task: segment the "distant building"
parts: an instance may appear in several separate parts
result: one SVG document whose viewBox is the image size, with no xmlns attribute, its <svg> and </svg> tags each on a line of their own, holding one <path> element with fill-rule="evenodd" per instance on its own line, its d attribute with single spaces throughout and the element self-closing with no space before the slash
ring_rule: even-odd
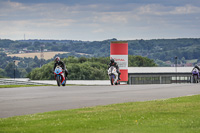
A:
<svg viewBox="0 0 200 133">
<path fill-rule="evenodd" d="M 191 63 L 187 63 L 186 62 L 185 67 L 192 67 L 194 65 Z"/>
<path fill-rule="evenodd" d="M 27 48 L 23 48 L 23 51 L 27 51 Z"/>
<path fill-rule="evenodd" d="M 164 62 L 168 65 L 171 65 L 171 62 L 169 61 Z"/>
<path fill-rule="evenodd" d="M 192 81 L 192 72 L 193 67 L 156 67 L 128 67 L 129 83 L 130 84 L 163 84 L 180 83 L 191 83 Z"/>
<path fill-rule="evenodd" d="M 19 54 L 24 53 L 26 52 L 23 51 L 19 51 Z"/>
</svg>

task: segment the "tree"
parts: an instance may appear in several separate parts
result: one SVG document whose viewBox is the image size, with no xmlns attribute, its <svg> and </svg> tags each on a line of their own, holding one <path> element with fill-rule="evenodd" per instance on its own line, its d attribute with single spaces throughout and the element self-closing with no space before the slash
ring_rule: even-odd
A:
<svg viewBox="0 0 200 133">
<path fill-rule="evenodd" d="M 87 58 L 85 57 L 80 57 L 79 60 L 80 63 L 86 62 L 87 60 Z"/>
<path fill-rule="evenodd" d="M 6 76 L 13 78 L 16 77 L 14 78 L 19 78 L 20 76 L 19 70 L 16 68 L 18 67 L 13 64 L 15 63 L 9 63 L 5 68 L 5 72 L 8 74 Z"/>
<path fill-rule="evenodd" d="M 200 56 L 197 61 L 197 63 L 200 63 Z"/>
<path fill-rule="evenodd" d="M 129 57 L 128 61 L 129 59 L 128 64 L 128 66 L 131 67 L 138 67 L 136 66 L 141 67 L 150 67 L 157 66 L 154 61 L 146 57 L 139 56 L 135 56 L 129 55 L 128 59 Z"/>
<path fill-rule="evenodd" d="M 181 61 L 184 65 L 186 62 L 185 58 L 183 57 L 182 56 Z"/>
<path fill-rule="evenodd" d="M 34 60 L 35 63 L 40 63 L 40 61 L 36 55 L 33 60 Z"/>
<path fill-rule="evenodd" d="M 0 76 L 1 78 L 6 76 L 6 72 L 2 69 L 0 67 Z"/>
<path fill-rule="evenodd" d="M 28 73 L 27 72 L 24 68 L 18 68 L 19 74 L 19 78 L 22 78 L 26 77 Z"/>
<path fill-rule="evenodd" d="M 27 67 L 26 70 L 27 73 L 30 73 L 32 69 L 33 68 Z"/>
</svg>

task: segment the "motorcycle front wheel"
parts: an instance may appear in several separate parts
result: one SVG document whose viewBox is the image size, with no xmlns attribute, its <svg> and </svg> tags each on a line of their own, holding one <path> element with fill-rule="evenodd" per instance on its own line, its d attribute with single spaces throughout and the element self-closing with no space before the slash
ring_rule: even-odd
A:
<svg viewBox="0 0 200 133">
<path fill-rule="evenodd" d="M 111 85 L 113 85 L 115 78 L 115 76 L 113 75 L 111 75 L 110 78 Z"/>
<path fill-rule="evenodd" d="M 60 86 L 61 84 L 61 80 L 59 75 L 56 76 L 57 85 Z"/>
</svg>

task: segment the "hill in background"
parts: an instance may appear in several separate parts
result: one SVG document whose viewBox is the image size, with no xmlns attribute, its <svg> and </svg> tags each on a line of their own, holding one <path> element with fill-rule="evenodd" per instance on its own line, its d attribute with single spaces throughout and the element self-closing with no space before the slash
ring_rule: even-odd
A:
<svg viewBox="0 0 200 133">
<path fill-rule="evenodd" d="M 192 65 L 200 62 L 200 38 L 182 38 L 178 39 L 167 39 L 137 40 L 122 40 L 124 41 L 128 41 L 129 47 L 129 55 L 138 55 L 152 59 L 160 66 L 172 66 L 175 61 L 175 57 L 177 57 L 179 66 L 192 66 Z M 1 51 L 6 51 L 4 52 L 12 54 L 25 53 L 29 53 L 40 52 L 42 47 L 44 51 L 52 52 L 56 51 L 63 52 L 71 52 L 58 55 L 62 57 L 75 56 L 77 57 L 84 56 L 77 53 L 84 53 L 86 57 L 110 57 L 110 41 L 117 41 L 117 39 L 112 39 L 101 41 L 91 41 L 93 42 L 88 41 L 62 40 L 21 40 L 17 41 L 7 40 L 0 40 L 0 46 Z"/>
</svg>

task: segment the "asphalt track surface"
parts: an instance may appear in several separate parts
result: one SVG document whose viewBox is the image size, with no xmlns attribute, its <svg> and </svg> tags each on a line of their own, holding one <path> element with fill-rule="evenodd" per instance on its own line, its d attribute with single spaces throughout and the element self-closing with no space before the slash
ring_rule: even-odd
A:
<svg viewBox="0 0 200 133">
<path fill-rule="evenodd" d="M 164 99 L 176 97 L 193 95 L 200 94 L 200 84 L 166 84 L 164 85 L 161 84 L 157 85 L 130 85 L 108 86 L 67 86 L 63 87 L 51 86 L 33 87 L 11 88 L 0 88 L 0 118 L 4 118 L 9 117 L 21 115 L 31 114 L 59 110 L 63 110 L 79 108 L 94 106 L 101 105 L 105 105 L 117 103 L 144 101 L 160 99 Z"/>
</svg>

